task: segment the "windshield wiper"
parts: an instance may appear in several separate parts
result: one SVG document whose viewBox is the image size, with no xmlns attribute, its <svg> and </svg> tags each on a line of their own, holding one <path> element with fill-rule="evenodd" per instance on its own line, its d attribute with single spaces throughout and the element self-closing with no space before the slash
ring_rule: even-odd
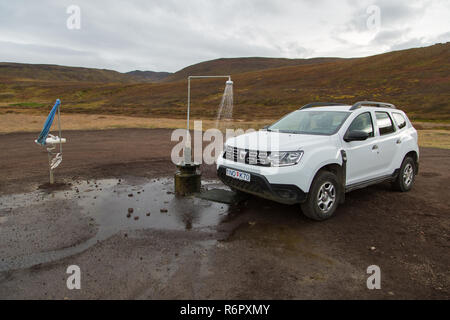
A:
<svg viewBox="0 0 450 320">
<path fill-rule="evenodd" d="M 280 130 L 277 132 L 284 133 L 290 133 L 295 134 L 299 134 L 302 132 L 291 130 Z"/>
</svg>

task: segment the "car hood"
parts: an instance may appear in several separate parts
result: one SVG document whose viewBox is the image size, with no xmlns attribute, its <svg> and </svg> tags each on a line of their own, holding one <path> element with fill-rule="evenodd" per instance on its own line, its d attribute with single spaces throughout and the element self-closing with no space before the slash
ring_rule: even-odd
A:
<svg viewBox="0 0 450 320">
<path fill-rule="evenodd" d="M 331 136 L 318 135 L 300 134 L 283 133 L 268 131 L 256 131 L 258 132 L 247 133 L 227 140 L 225 145 L 244 149 L 264 151 L 296 151 L 312 145 L 321 144 L 330 140 Z"/>
</svg>

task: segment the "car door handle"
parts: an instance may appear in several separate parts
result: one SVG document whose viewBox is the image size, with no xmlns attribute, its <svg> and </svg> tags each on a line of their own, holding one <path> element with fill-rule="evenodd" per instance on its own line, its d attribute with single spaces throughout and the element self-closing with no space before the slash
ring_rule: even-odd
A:
<svg viewBox="0 0 450 320">
<path fill-rule="evenodd" d="M 401 144 L 402 142 L 402 140 L 401 139 L 397 139 L 396 144 Z"/>
<path fill-rule="evenodd" d="M 373 145 L 372 150 L 378 150 L 378 146 L 377 145 Z"/>
</svg>

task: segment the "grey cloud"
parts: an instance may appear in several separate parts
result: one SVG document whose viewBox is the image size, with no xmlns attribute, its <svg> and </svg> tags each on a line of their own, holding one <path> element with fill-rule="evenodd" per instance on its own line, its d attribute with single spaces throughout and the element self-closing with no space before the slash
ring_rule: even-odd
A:
<svg viewBox="0 0 450 320">
<path fill-rule="evenodd" d="M 430 1 L 420 1 L 402 0 L 400 1 L 384 0 L 366 1 L 350 0 L 349 1 L 353 9 L 352 18 L 344 27 L 343 30 L 348 31 L 352 30 L 359 31 L 367 31 L 367 23 L 368 14 L 366 10 L 372 5 L 378 6 L 380 9 L 381 23 L 381 27 L 385 29 L 393 28 L 397 28 L 406 24 L 411 25 L 418 19 L 424 15 L 429 2 Z"/>
<path fill-rule="evenodd" d="M 395 43 L 401 41 L 402 38 L 410 32 L 410 28 L 407 28 L 403 29 L 386 30 L 378 32 L 374 38 L 371 42 L 371 44 L 378 45 Z"/>
<path fill-rule="evenodd" d="M 323 56 L 350 56 L 379 53 L 379 47 L 388 48 L 438 40 L 432 32 L 420 42 L 414 34 L 416 20 L 426 18 L 428 1 L 400 1 L 393 3 L 387 0 L 338 2 L 330 0 L 306 1 L 289 0 L 283 1 L 255 0 L 241 1 L 235 0 L 217 1 L 195 0 L 187 1 L 169 0 L 159 1 L 55 0 L 27 1 L 23 0 L 11 1 L 0 0 L 0 61 L 10 61 L 36 63 L 50 63 L 115 69 L 121 71 L 136 70 L 175 71 L 193 63 L 222 57 L 261 56 L 300 58 L 312 57 L 317 54 Z M 382 30 L 366 47 L 360 47 L 344 34 L 366 32 L 366 7 L 374 2 L 382 9 Z M 66 25 L 66 7 L 75 3 L 81 7 L 81 30 L 67 30 Z M 432 4 L 450 12 L 448 2 L 437 0 Z M 440 30 L 444 33 L 450 31 L 450 24 L 447 30 Z"/>
<path fill-rule="evenodd" d="M 445 32 L 447 33 L 440 34 L 435 37 L 430 38 L 432 39 L 422 38 L 413 38 L 403 42 L 397 43 L 391 46 L 391 50 L 401 50 L 415 47 L 419 47 L 428 46 L 432 44 L 439 43 L 445 43 L 450 41 L 450 32 Z"/>
</svg>

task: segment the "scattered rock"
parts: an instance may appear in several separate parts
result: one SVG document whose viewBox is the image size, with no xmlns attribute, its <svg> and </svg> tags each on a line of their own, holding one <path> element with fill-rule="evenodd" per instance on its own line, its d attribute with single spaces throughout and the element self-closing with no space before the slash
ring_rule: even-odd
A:
<svg viewBox="0 0 450 320">
<path fill-rule="evenodd" d="M 134 220 L 138 220 L 139 218 L 139 216 L 135 216 L 134 219 Z"/>
<path fill-rule="evenodd" d="M 249 221 L 248 224 L 251 226 L 253 226 L 257 223 L 253 221 Z"/>
<path fill-rule="evenodd" d="M 387 293 L 392 296 L 394 296 L 394 292 L 390 291 Z"/>
<path fill-rule="evenodd" d="M 161 211 L 159 212 L 163 213 L 167 213 L 169 211 L 167 209 L 163 208 L 159 210 Z"/>
<path fill-rule="evenodd" d="M 150 216 L 151 213 L 149 211 L 147 214 L 146 212 L 146 216 Z"/>
<path fill-rule="evenodd" d="M 134 211 L 134 209 L 132 208 L 128 208 L 128 213 L 133 213 Z"/>
<path fill-rule="evenodd" d="M 372 246 L 370 248 L 371 252 L 372 251 L 376 250 L 376 247 Z"/>
<path fill-rule="evenodd" d="M 129 195 L 128 193 L 128 197 L 133 197 L 133 194 L 131 192 Z"/>
</svg>

